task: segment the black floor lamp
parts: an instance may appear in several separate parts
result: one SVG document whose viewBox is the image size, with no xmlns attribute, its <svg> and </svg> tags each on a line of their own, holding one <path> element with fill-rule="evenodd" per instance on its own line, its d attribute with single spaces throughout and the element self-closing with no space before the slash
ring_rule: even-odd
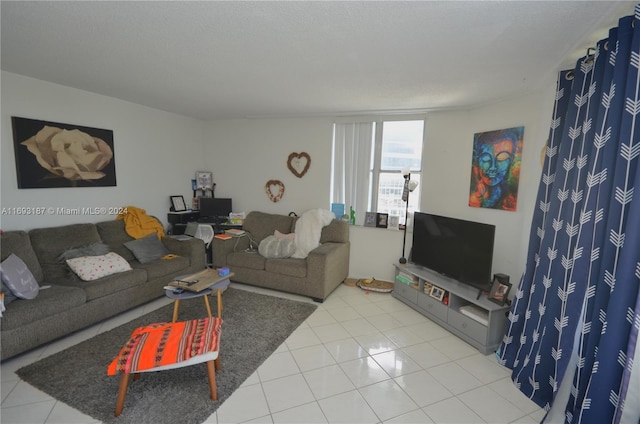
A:
<svg viewBox="0 0 640 424">
<path fill-rule="evenodd" d="M 406 237 L 408 222 L 408 216 L 409 194 L 417 187 L 418 183 L 417 181 L 411 181 L 411 177 L 410 170 L 404 169 L 402 172 L 405 180 L 402 195 L 402 200 L 406 202 L 405 211 L 405 217 L 404 228 L 403 241 L 402 256 L 399 260 L 399 263 L 404 264 L 408 261 L 405 256 Z"/>
</svg>

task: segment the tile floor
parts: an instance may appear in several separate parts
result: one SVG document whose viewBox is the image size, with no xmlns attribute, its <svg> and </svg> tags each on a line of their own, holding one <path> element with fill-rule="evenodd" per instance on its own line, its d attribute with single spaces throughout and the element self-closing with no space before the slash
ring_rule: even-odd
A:
<svg viewBox="0 0 640 424">
<path fill-rule="evenodd" d="M 342 285 L 282 344 L 205 423 L 234 423 L 536 423 L 542 420 L 544 412 L 517 390 L 510 381 L 508 370 L 496 364 L 492 355 L 482 355 L 475 349 L 422 316 L 388 294 L 368 293 L 358 288 Z M 73 409 L 19 380 L 14 371 L 21 367 L 169 303 L 168 298 L 158 300 L 1 364 L 1 396 L 0 422 L 7 424 L 96 423 L 93 419 Z M 270 293 L 264 290 L 233 284 L 237 288 Z M 312 302 L 296 296 L 272 293 L 285 297 Z"/>
</svg>

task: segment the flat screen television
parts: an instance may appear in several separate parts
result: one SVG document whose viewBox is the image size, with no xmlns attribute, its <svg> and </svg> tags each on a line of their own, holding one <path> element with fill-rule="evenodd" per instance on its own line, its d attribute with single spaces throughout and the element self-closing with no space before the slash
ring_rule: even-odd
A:
<svg viewBox="0 0 640 424">
<path fill-rule="evenodd" d="M 414 216 L 413 241 L 410 261 L 461 282 L 483 290 L 488 290 L 491 283 L 495 229 L 494 225 L 469 221 L 426 213 L 416 212 Z"/>
<path fill-rule="evenodd" d="M 199 200 L 199 211 L 201 219 L 207 219 L 207 218 L 215 220 L 228 219 L 229 215 L 232 211 L 232 199 L 228 198 L 219 198 L 201 197 Z"/>
</svg>

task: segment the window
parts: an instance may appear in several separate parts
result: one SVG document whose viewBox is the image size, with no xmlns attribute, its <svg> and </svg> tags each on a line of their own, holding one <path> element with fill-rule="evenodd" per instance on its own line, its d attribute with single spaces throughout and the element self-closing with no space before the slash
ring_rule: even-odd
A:
<svg viewBox="0 0 640 424">
<path fill-rule="evenodd" d="M 366 211 L 386 213 L 400 217 L 400 222 L 404 223 L 407 204 L 402 198 L 404 183 L 403 170 L 411 170 L 411 181 L 420 183 L 422 169 L 421 164 L 424 133 L 424 120 L 383 120 L 358 123 L 334 124 L 332 188 L 332 203 L 344 203 L 347 209 L 351 206 L 356 210 L 356 223 L 363 224 Z M 410 194 L 408 207 L 411 213 L 420 207 L 420 191 L 416 190 Z"/>
</svg>

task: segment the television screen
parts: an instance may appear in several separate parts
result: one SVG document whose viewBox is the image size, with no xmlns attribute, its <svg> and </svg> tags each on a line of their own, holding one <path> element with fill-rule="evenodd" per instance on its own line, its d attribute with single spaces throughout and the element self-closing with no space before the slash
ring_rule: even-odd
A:
<svg viewBox="0 0 640 424">
<path fill-rule="evenodd" d="M 228 218 L 230 213 L 232 212 L 232 199 L 228 198 L 216 198 L 202 197 L 199 199 L 199 203 L 200 208 L 199 210 L 201 218 L 218 218 L 223 217 Z"/>
<path fill-rule="evenodd" d="M 411 260 L 415 264 L 420 265 L 464 283 L 482 289 L 489 289 L 491 280 L 492 263 L 495 229 L 494 225 L 480 223 L 425 213 L 417 212 L 414 215 L 413 242 Z"/>
</svg>

